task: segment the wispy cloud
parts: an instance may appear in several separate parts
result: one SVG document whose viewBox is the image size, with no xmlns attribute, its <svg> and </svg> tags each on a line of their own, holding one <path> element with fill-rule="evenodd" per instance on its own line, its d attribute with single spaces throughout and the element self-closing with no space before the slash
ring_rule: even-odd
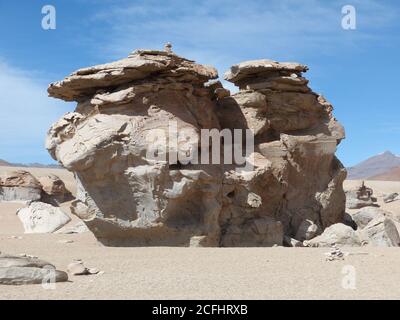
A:
<svg viewBox="0 0 400 320">
<path fill-rule="evenodd" d="M 396 21 L 397 9 L 373 0 L 362 1 L 358 0 L 350 1 L 356 7 L 358 25 L 356 31 L 346 32 L 341 28 L 342 8 L 348 1 L 320 1 L 316 0 L 302 1 L 287 0 L 253 1 L 226 0 L 214 1 L 209 0 L 199 1 L 159 1 L 151 0 L 140 4 L 120 1 L 114 6 L 96 14 L 92 19 L 108 24 L 109 34 L 102 38 L 101 46 L 112 58 L 124 56 L 132 49 L 139 47 L 161 48 L 166 41 L 171 41 L 177 53 L 193 58 L 202 63 L 209 63 L 225 69 L 230 65 L 243 59 L 253 59 L 265 57 L 281 60 L 289 60 L 318 55 L 334 55 L 341 51 L 348 52 L 348 48 L 355 50 L 362 44 L 376 37 L 385 37 L 380 31 L 382 27 L 389 26 Z"/>
<path fill-rule="evenodd" d="M 22 162 L 27 159 L 31 162 L 50 162 L 50 159 L 44 147 L 44 141 L 46 133 L 52 122 L 56 120 L 69 109 L 68 105 L 48 98 L 46 90 L 47 87 L 45 79 L 41 80 L 40 75 L 35 72 L 27 72 L 9 65 L 0 58 L 0 86 L 1 90 L 0 99 L 0 158 L 11 161 Z"/>
</svg>

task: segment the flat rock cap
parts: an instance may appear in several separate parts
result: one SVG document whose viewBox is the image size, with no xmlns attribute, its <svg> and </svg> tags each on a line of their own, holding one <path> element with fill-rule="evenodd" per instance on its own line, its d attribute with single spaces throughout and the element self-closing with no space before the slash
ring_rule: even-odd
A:
<svg viewBox="0 0 400 320">
<path fill-rule="evenodd" d="M 48 88 L 48 92 L 49 96 L 67 101 L 72 101 L 95 94 L 98 89 L 103 89 L 109 87 L 113 87 L 154 76 L 165 77 L 175 77 L 175 81 L 179 81 L 179 76 L 191 74 L 191 79 L 195 82 L 206 82 L 210 79 L 214 79 L 218 77 L 217 69 L 209 66 L 197 64 L 190 60 L 178 56 L 171 52 L 139 49 L 133 52 L 126 58 L 113 62 L 80 69 L 74 72 L 63 80 L 52 83 Z"/>
<path fill-rule="evenodd" d="M 293 62 L 280 62 L 264 59 L 259 60 L 255 60 L 245 61 L 238 64 L 232 66 L 229 71 L 224 74 L 224 79 L 231 82 L 235 83 L 241 80 L 248 78 L 254 78 L 261 74 L 264 74 L 269 72 L 282 71 L 298 73 L 305 72 L 308 70 L 308 66 Z"/>
</svg>

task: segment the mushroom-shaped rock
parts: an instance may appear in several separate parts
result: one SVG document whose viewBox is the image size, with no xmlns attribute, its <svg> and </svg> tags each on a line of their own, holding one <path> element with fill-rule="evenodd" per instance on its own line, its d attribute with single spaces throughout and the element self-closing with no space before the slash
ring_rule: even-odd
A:
<svg viewBox="0 0 400 320">
<path fill-rule="evenodd" d="M 336 146 L 344 137 L 344 130 L 333 116 L 333 107 L 325 98 L 311 91 L 302 75 L 308 67 L 295 63 L 283 63 L 266 60 L 245 62 L 233 67 L 225 78 L 239 85 L 240 91 L 231 95 L 220 83 L 215 69 L 178 56 L 167 47 L 165 51 L 155 50 L 137 50 L 123 60 L 78 70 L 63 80 L 52 84 L 48 90 L 50 96 L 77 102 L 76 110 L 65 115 L 50 128 L 46 143 L 49 153 L 66 168 L 74 172 L 78 183 L 77 199 L 72 204 L 71 211 L 81 218 L 98 239 L 106 245 L 129 246 L 169 245 L 186 246 L 263 246 L 282 245 L 285 237 L 293 239 L 298 233 L 303 238 L 310 238 L 327 227 L 343 220 L 345 200 L 342 184 L 347 172 L 335 156 Z M 238 140 L 231 143 L 241 161 L 215 161 L 203 162 L 202 158 L 210 149 L 222 156 L 230 145 L 228 134 Z M 203 133 L 212 131 L 226 136 L 211 140 L 212 146 L 202 147 Z M 304 221 L 310 224 L 311 228 L 305 227 Z M 197 154 L 197 161 L 192 161 Z"/>
</svg>

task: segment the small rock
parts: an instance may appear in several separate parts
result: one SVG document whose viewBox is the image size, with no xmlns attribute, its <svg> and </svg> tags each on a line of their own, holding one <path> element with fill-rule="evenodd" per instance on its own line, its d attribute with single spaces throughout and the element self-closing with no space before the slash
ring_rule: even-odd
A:
<svg viewBox="0 0 400 320">
<path fill-rule="evenodd" d="M 208 239 L 207 236 L 194 236 L 190 238 L 190 242 L 189 246 L 192 247 L 207 247 L 207 243 Z"/>
<path fill-rule="evenodd" d="M 302 242 L 290 237 L 286 236 L 284 236 L 283 243 L 285 246 L 290 247 L 304 247 L 303 243 Z"/>
<path fill-rule="evenodd" d="M 58 243 L 65 244 L 73 243 L 75 241 L 71 240 L 67 240 L 63 239 L 64 240 L 59 240 Z"/>
<path fill-rule="evenodd" d="M 10 236 L 9 239 L 15 239 L 20 240 L 24 238 L 21 236 L 17 236 L 13 235 L 15 236 Z"/>
<path fill-rule="evenodd" d="M 97 274 L 101 271 L 99 269 L 95 268 L 89 268 L 88 271 L 90 274 Z"/>
<path fill-rule="evenodd" d="M 333 247 L 332 245 L 332 250 L 329 252 L 325 253 L 326 257 L 327 255 L 326 260 L 329 261 L 340 260 L 344 260 L 344 256 L 347 255 L 348 255 L 348 253 L 346 254 L 341 251 L 340 248 L 335 245 Z"/>
<path fill-rule="evenodd" d="M 394 201 L 398 199 L 396 198 L 400 195 L 397 193 L 392 193 L 384 197 L 383 201 L 385 202 L 383 203 L 389 203 Z"/>
<path fill-rule="evenodd" d="M 73 275 L 85 275 L 89 274 L 89 270 L 85 267 L 82 261 L 74 261 L 67 266 L 67 272 Z"/>
<path fill-rule="evenodd" d="M 318 227 L 313 221 L 309 220 L 304 220 L 300 225 L 297 231 L 295 238 L 300 241 L 309 240 L 315 237 L 318 231 Z"/>
</svg>

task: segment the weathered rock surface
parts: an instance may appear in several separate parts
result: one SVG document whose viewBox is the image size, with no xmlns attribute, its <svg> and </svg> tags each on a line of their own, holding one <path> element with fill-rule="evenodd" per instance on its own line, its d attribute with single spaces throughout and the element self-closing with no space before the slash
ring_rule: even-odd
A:
<svg viewBox="0 0 400 320">
<path fill-rule="evenodd" d="M 75 224 L 76 225 L 70 226 L 68 225 L 56 231 L 56 233 L 69 234 L 79 234 L 84 233 L 89 231 L 85 223 L 81 221 Z"/>
<path fill-rule="evenodd" d="M 386 195 L 383 199 L 383 200 L 385 203 L 389 203 L 399 199 L 399 194 L 397 193 L 393 193 Z"/>
<path fill-rule="evenodd" d="M 369 222 L 376 218 L 384 216 L 388 214 L 388 212 L 376 207 L 365 207 L 355 213 L 351 215 L 353 220 L 357 225 L 358 229 L 362 229 L 369 224 Z"/>
<path fill-rule="evenodd" d="M 361 241 L 357 233 L 350 227 L 346 225 L 341 223 L 336 224 L 332 225 L 324 230 L 322 234 L 308 241 L 303 242 L 305 245 L 313 247 L 330 247 L 335 245 L 340 246 L 361 246 Z"/>
<path fill-rule="evenodd" d="M 137 50 L 126 59 L 77 71 L 62 81 L 51 84 L 48 90 L 50 96 L 79 102 L 75 111 L 67 114 L 50 128 L 46 144 L 50 154 L 69 170 L 74 172 L 78 181 L 77 200 L 73 202 L 71 211 L 81 218 L 100 241 L 107 245 L 131 246 L 146 245 L 241 246 L 261 246 L 282 245 L 284 236 L 307 238 L 342 220 L 345 209 L 345 196 L 342 186 L 346 171 L 334 154 L 338 143 L 344 138 L 344 130 L 332 115 L 332 105 L 321 96 L 311 91 L 302 75 L 308 67 L 295 63 L 281 63 L 264 60 L 245 62 L 233 67 L 225 77 L 239 86 L 241 90 L 232 96 L 222 87 L 215 69 L 177 56 L 171 51 Z M 204 149 L 198 148 L 201 129 L 216 129 L 231 132 L 235 129 L 251 129 L 255 141 L 254 152 L 246 155 L 245 161 L 254 167 L 250 170 L 239 170 L 239 165 L 226 163 L 204 164 L 160 160 L 157 156 L 163 155 L 160 145 L 168 145 L 183 155 L 203 154 Z M 170 132 L 179 134 L 175 145 Z M 164 132 L 167 140 L 156 141 Z M 177 122 L 177 128 L 168 127 L 171 122 Z M 313 226 L 310 230 L 304 227 L 308 222 Z"/>
<path fill-rule="evenodd" d="M 41 260 L 37 258 L 35 258 L 24 256 L 16 256 L 4 254 L 0 254 L 0 268 L 17 267 L 29 267 L 42 268 L 46 267 L 47 268 L 51 268 L 55 269 L 54 265 L 46 261 Z"/>
<path fill-rule="evenodd" d="M 377 217 L 372 220 L 361 230 L 359 234 L 361 239 L 364 243 L 369 244 L 374 246 L 391 247 L 396 247 L 400 246 L 400 237 L 397 229 L 395 224 L 393 220 L 383 215 Z"/>
<path fill-rule="evenodd" d="M 63 282 L 68 280 L 68 275 L 64 272 L 55 269 L 54 265 L 45 261 L 35 258 L 24 256 L 24 257 L 0 254 L 0 284 L 7 285 L 43 284 L 54 282 Z"/>
<path fill-rule="evenodd" d="M 376 203 L 377 199 L 374 197 L 372 197 L 373 193 L 372 189 L 365 186 L 364 181 L 362 181 L 360 185 L 355 187 L 354 190 L 350 190 L 346 192 L 346 208 L 351 209 L 359 209 L 365 207 L 373 206 L 374 207 L 378 207 L 380 206 Z"/>
<path fill-rule="evenodd" d="M 57 270 L 44 268 L 24 267 L 10 267 L 8 268 L 0 268 L 0 284 L 9 285 L 15 285 L 38 284 L 44 284 L 54 282 L 63 282 L 68 281 L 68 276 L 65 272 Z"/>
<path fill-rule="evenodd" d="M 32 175 L 28 171 L 19 170 L 17 171 L 7 172 L 0 176 L 0 201 L 15 201 L 20 202 L 33 201 L 40 200 L 41 196 L 42 187 L 39 181 Z"/>
<path fill-rule="evenodd" d="M 49 175 L 42 176 L 38 178 L 39 181 L 42 186 L 42 201 L 49 203 L 58 204 L 72 199 L 72 195 L 67 189 L 63 181 L 57 176 L 53 174 L 47 174 Z"/>
<path fill-rule="evenodd" d="M 87 275 L 96 274 L 100 273 L 100 270 L 96 268 L 87 268 L 81 260 L 76 260 L 69 264 L 67 268 L 68 273 L 72 274 L 73 275 Z"/>
<path fill-rule="evenodd" d="M 25 233 L 51 233 L 61 228 L 71 220 L 69 216 L 59 208 L 46 203 L 40 202 L 33 202 L 26 208 L 22 208 L 17 211 L 17 215 L 23 224 Z"/>
</svg>

